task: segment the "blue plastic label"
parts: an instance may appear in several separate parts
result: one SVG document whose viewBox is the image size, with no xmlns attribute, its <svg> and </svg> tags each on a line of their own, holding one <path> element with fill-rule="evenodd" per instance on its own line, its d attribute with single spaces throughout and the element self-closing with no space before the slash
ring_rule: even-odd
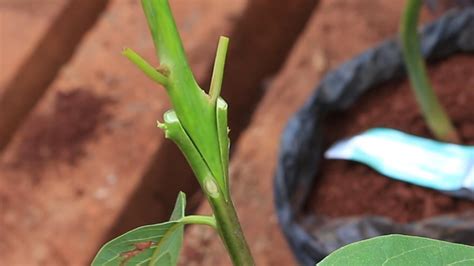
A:
<svg viewBox="0 0 474 266">
<path fill-rule="evenodd" d="M 411 135 L 393 129 L 383 128 L 374 128 L 363 133 L 336 143 L 326 151 L 325 157 L 329 159 L 344 159 L 364 163 L 382 174 L 395 179 L 422 186 L 438 190 L 447 191 L 467 190 L 474 193 L 474 146 L 467 146 L 445 143 Z"/>
</svg>

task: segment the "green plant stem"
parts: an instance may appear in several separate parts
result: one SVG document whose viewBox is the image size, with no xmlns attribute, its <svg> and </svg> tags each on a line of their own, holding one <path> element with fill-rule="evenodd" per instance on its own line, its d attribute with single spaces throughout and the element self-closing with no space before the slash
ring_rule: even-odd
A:
<svg viewBox="0 0 474 266">
<path fill-rule="evenodd" d="M 421 52 L 421 48 L 417 29 L 417 25 L 422 2 L 421 0 L 407 0 L 401 24 L 401 33 L 402 49 L 405 62 L 414 94 L 429 128 L 434 136 L 438 139 L 451 142 L 459 142 L 459 138 L 457 133 L 444 109 L 440 103 L 428 79 L 426 68 Z"/>
<path fill-rule="evenodd" d="M 223 190 L 216 180 L 224 177 L 214 177 L 194 144 L 190 139 L 177 118 L 176 113 L 172 111 L 168 111 L 164 116 L 165 123 L 160 123 L 159 127 L 165 131 L 165 136 L 175 142 L 185 156 L 193 171 L 196 176 L 198 181 L 212 208 L 216 222 L 217 230 L 229 254 L 234 265 L 254 265 L 252 257 L 237 217 L 236 212 L 230 197 L 230 192 L 227 185 Z"/>
<path fill-rule="evenodd" d="M 155 45 L 160 62 L 161 77 L 151 70 L 151 66 L 134 53 L 129 52 L 125 54 L 151 78 L 161 84 L 164 82 L 174 110 L 164 114 L 165 123 L 158 126 L 165 131 L 165 136 L 175 142 L 182 151 L 196 176 L 212 208 L 215 219 L 215 226 L 227 250 L 234 265 L 242 266 L 255 265 L 247 244 L 231 199 L 227 180 L 228 176 L 228 153 L 229 145 L 227 133 L 227 106 L 219 97 L 224 69 L 224 65 L 228 44 L 228 39 L 224 37 L 219 40 L 211 87 L 208 95 L 200 88 L 195 80 L 186 58 L 180 36 L 178 32 L 167 0 L 141 0 L 142 4 Z M 196 221 L 210 225 L 213 221 L 202 217 L 186 218 Z"/>
<path fill-rule="evenodd" d="M 249 248 L 246 241 L 237 216 L 235 209 L 231 200 L 226 201 L 223 195 L 215 198 L 209 196 L 209 201 L 212 207 L 217 223 L 217 229 L 224 244 L 234 265 L 239 266 L 250 266 L 255 265 Z"/>
<path fill-rule="evenodd" d="M 174 110 L 182 125 L 206 162 L 214 176 L 223 176 L 224 172 L 220 161 L 219 146 L 216 123 L 216 110 L 215 105 L 210 104 L 210 97 L 200 88 L 195 79 L 187 60 L 182 43 L 173 18 L 169 4 L 167 0 L 141 0 L 144 12 L 146 16 L 156 49 L 156 51 L 160 64 L 159 69 L 168 77 L 167 92 Z"/>
<path fill-rule="evenodd" d="M 203 188 L 207 195 L 215 216 L 217 223 L 217 229 L 224 244 L 234 265 L 251 266 L 254 262 L 240 225 L 237 214 L 230 195 L 229 187 L 227 181 L 228 176 L 226 175 L 219 178 L 225 180 L 226 184 L 223 191 L 219 190 L 218 187 L 213 185 L 211 180 L 205 180 Z M 223 77 L 225 61 L 228 45 L 228 38 L 220 37 L 218 46 L 211 80 L 209 93 L 211 98 L 211 102 L 217 107 L 217 99 L 220 94 Z M 223 158 L 222 164 L 225 168 L 223 173 L 227 173 L 228 169 L 228 146 L 221 143 L 221 153 L 227 153 L 220 156 Z M 216 121 L 217 125 L 223 124 L 227 125 L 227 120 L 224 121 Z M 221 116 L 227 118 L 227 113 Z M 225 138 L 227 138 L 227 132 L 225 132 Z M 220 110 L 227 110 L 226 109 L 217 109 Z M 223 130 L 227 131 L 227 127 Z"/>
<path fill-rule="evenodd" d="M 216 54 L 213 71 L 211 81 L 210 87 L 209 94 L 211 98 L 211 102 L 215 103 L 220 95 L 224 71 L 225 60 L 227 52 L 229 40 L 227 37 L 220 37 Z"/>
<path fill-rule="evenodd" d="M 165 136 L 175 142 L 185 156 L 193 171 L 196 176 L 198 181 L 212 208 L 216 223 L 216 228 L 229 254 L 234 265 L 253 265 L 253 260 L 237 217 L 236 212 L 230 197 L 230 192 L 227 185 L 223 191 L 215 179 L 221 178 L 213 176 L 210 170 L 207 166 L 193 142 L 189 138 L 186 132 L 182 127 L 175 113 L 169 110 L 164 116 L 165 123 L 159 125 L 165 132 Z"/>
</svg>

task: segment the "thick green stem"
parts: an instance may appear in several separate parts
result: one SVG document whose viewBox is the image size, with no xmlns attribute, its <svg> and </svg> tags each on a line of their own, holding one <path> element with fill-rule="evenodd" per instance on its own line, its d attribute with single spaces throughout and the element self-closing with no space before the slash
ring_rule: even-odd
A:
<svg viewBox="0 0 474 266">
<path fill-rule="evenodd" d="M 417 29 L 417 25 L 422 2 L 421 0 L 407 0 L 407 2 L 401 24 L 401 31 L 402 51 L 414 94 L 429 128 L 435 137 L 444 141 L 459 142 L 459 138 L 456 131 L 444 109 L 440 103 L 429 82 L 424 61 L 421 52 L 421 48 Z"/>
<path fill-rule="evenodd" d="M 211 205 L 213 209 L 215 218 L 217 222 L 217 229 L 224 244 L 234 265 L 239 266 L 248 266 L 255 265 L 249 248 L 246 241 L 237 216 L 235 209 L 231 200 L 226 201 L 222 194 L 217 198 L 208 197 Z"/>
<path fill-rule="evenodd" d="M 219 42 L 209 96 L 200 88 L 195 80 L 187 61 L 181 41 L 167 0 L 141 0 L 159 57 L 161 73 L 153 70 L 149 64 L 129 49 L 125 54 L 150 77 L 159 83 L 165 85 L 173 106 L 173 111 L 167 112 L 164 116 L 165 123 L 159 125 L 165 132 L 165 136 L 173 140 L 182 151 L 195 174 L 214 212 L 215 222 L 214 226 L 217 230 L 229 254 L 234 265 L 242 266 L 255 265 L 237 217 L 235 209 L 229 195 L 228 176 L 228 156 L 229 146 L 227 122 L 227 105 L 219 97 L 224 69 L 225 56 L 227 51 L 228 39 L 222 36 Z M 192 221 L 212 225 L 213 221 L 207 218 L 187 216 L 188 222 Z"/>
<path fill-rule="evenodd" d="M 165 73 L 168 81 L 166 86 L 173 108 L 181 123 L 191 139 L 195 144 L 214 176 L 223 176 L 223 170 L 220 162 L 219 149 L 219 144 L 216 125 L 216 114 L 215 105 L 210 104 L 210 97 L 200 88 L 195 79 L 187 60 L 180 37 L 167 0 L 141 0 L 142 4 L 156 48 L 160 63 L 159 69 Z"/>
<path fill-rule="evenodd" d="M 165 123 L 159 125 L 165 132 L 166 137 L 174 141 L 184 154 L 186 158 L 197 178 L 212 208 L 216 223 L 216 227 L 234 265 L 254 265 L 252 257 L 237 217 L 236 212 L 230 197 L 227 197 L 230 193 L 227 185 L 223 191 L 216 180 L 224 177 L 214 177 L 191 140 L 183 129 L 175 113 L 169 110 L 164 117 Z"/>
</svg>

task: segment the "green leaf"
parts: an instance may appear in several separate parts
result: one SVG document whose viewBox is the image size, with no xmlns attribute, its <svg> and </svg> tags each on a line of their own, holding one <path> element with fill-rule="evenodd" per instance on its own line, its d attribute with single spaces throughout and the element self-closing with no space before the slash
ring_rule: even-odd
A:
<svg viewBox="0 0 474 266">
<path fill-rule="evenodd" d="M 112 240 L 104 245 L 93 260 L 92 266 L 121 265 L 146 265 L 150 266 L 155 265 L 176 265 L 183 239 L 183 232 L 184 224 L 179 221 L 184 216 L 186 201 L 184 192 L 180 192 L 177 199 L 170 221 L 163 223 L 143 226 L 130 231 Z"/>
<path fill-rule="evenodd" d="M 399 235 L 388 235 L 373 238 L 361 241 L 342 247 L 331 254 L 318 264 L 319 266 L 356 265 L 382 265 L 387 266 L 404 265 L 414 265 L 418 266 L 425 265 L 454 265 L 458 266 L 467 265 L 474 265 L 474 247 L 431 239 L 419 237 Z"/>
</svg>

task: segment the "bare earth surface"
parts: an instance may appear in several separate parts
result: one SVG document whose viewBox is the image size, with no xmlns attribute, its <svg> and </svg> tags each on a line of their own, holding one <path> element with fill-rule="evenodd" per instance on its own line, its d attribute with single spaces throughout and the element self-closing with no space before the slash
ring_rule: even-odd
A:
<svg viewBox="0 0 474 266">
<path fill-rule="evenodd" d="M 152 153 L 162 141 L 162 133 L 156 127 L 156 121 L 168 107 L 168 101 L 163 89 L 152 83 L 120 54 L 123 47 L 131 47 L 156 64 L 153 46 L 139 1 L 113 0 L 93 30 L 88 33 L 71 62 L 66 66 L 19 132 L 0 160 L 0 256 L 2 265 L 87 265 L 102 243 L 104 237 L 143 173 Z M 194 70 L 198 78 L 206 74 L 208 65 L 213 61 L 218 36 L 227 33 L 233 19 L 243 7 L 244 1 L 225 2 L 208 0 L 193 1 L 173 0 L 171 4 Z M 7 82 L 21 62 L 29 53 L 54 16 L 61 8 L 65 0 L 40 1 L 26 0 L 0 0 L 0 65 L 1 69 L 0 84 Z M 161 211 L 161 207 L 157 205 L 155 211 Z"/>
<path fill-rule="evenodd" d="M 131 47 L 155 63 L 152 44 L 138 1 L 114 0 L 94 29 L 88 34 L 71 62 L 63 70 L 0 160 L 0 256 L 2 265 L 87 265 L 101 244 L 105 233 L 111 226 L 124 203 L 136 185 L 152 153 L 162 142 L 163 136 L 155 126 L 155 122 L 168 107 L 168 101 L 163 90 L 150 82 L 118 53 L 125 46 Z M 287 120 L 302 104 L 325 72 L 396 32 L 403 1 L 363 0 L 323 0 L 285 67 L 271 82 L 249 128 L 237 144 L 231 167 L 231 176 L 234 196 L 240 217 L 258 265 L 296 265 L 278 227 L 274 210 L 272 194 L 273 176 L 281 132 Z M 206 74 L 207 66 L 212 62 L 218 36 L 228 33 L 233 21 L 245 4 L 244 0 L 225 1 L 211 0 L 172 0 L 171 2 L 193 68 L 199 80 Z M 4 84 L 13 74 L 65 0 L 52 0 L 38 6 L 34 0 L 0 0 L 0 85 Z M 185 248 L 182 265 L 230 265 L 229 261 L 216 234 L 204 227 L 192 226 L 187 234 Z M 210 213 L 207 205 L 203 204 L 200 213 Z M 157 206 L 153 211 L 160 211 L 161 207 Z"/>
<path fill-rule="evenodd" d="M 64 0 L 51 0 L 40 3 L 39 1 L 25 0 L 11 1 L 13 0 L 0 0 L 0 68 L 1 72 L 0 79 L 0 94 L 5 83 L 15 72 L 23 60 L 29 53 L 34 46 L 36 41 L 42 36 L 52 18 L 59 12 L 65 2 Z"/>
</svg>

